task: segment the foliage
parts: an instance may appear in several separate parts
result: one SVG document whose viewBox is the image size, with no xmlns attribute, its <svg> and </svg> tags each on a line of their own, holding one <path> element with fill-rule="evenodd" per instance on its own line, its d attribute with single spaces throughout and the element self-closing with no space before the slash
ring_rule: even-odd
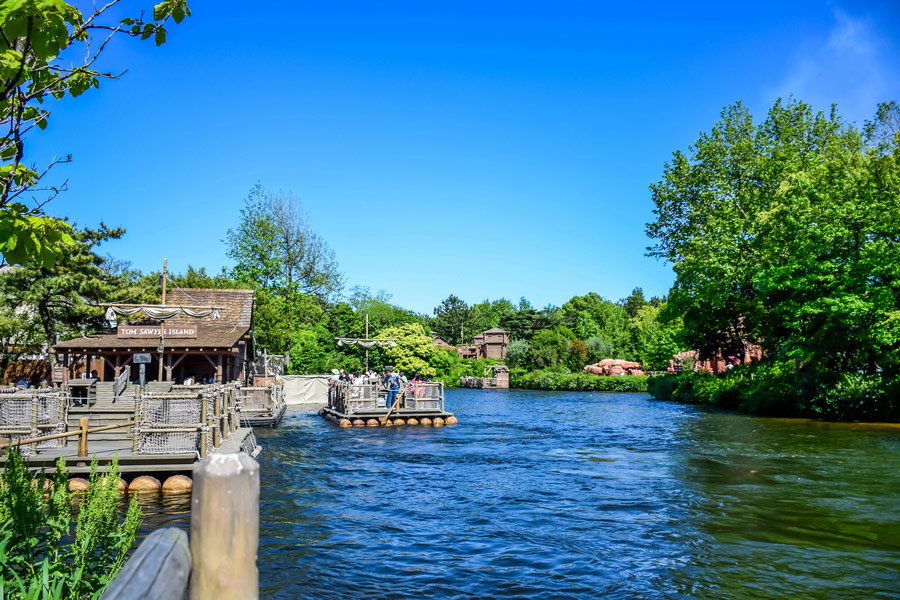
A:
<svg viewBox="0 0 900 600">
<path fill-rule="evenodd" d="M 167 0 L 155 6 L 150 20 L 144 20 L 143 13 L 117 22 L 109 18 L 108 12 L 115 2 L 94 9 L 87 16 L 75 7 L 61 0 L 36 0 L 25 2 L 6 1 L 0 4 L 0 87 L 0 198 L 0 252 L 6 262 L 18 264 L 32 261 L 48 269 L 65 256 L 65 247 L 73 243 L 72 228 L 68 223 L 45 215 L 42 207 L 65 188 L 46 184 L 45 177 L 55 165 L 72 160 L 70 156 L 54 160 L 42 167 L 24 164 L 25 140 L 34 129 L 45 130 L 49 120 L 48 99 L 60 100 L 66 96 L 76 97 L 93 87 L 99 87 L 100 79 L 117 79 L 117 75 L 97 70 L 95 65 L 112 38 L 122 35 L 147 39 L 152 37 L 157 45 L 164 43 L 167 33 L 165 26 L 170 18 L 177 23 L 190 14 L 186 0 Z M 26 196 L 34 197 L 37 205 L 31 209 L 20 200 Z"/>
<path fill-rule="evenodd" d="M 661 337 L 667 350 L 680 342 L 707 357 L 720 348 L 724 354 L 741 354 L 747 342 L 760 343 L 769 359 L 745 390 L 734 372 L 712 383 L 689 374 L 673 393 L 674 397 L 722 405 L 727 403 L 754 412 L 829 416 L 891 414 L 892 401 L 881 378 L 891 382 L 900 372 L 900 153 L 900 106 L 895 102 L 880 104 L 875 118 L 862 131 L 844 122 L 836 111 L 815 114 L 804 102 L 777 102 L 758 125 L 740 104 L 725 109 L 720 120 L 690 148 L 690 157 L 676 151 L 661 181 L 651 187 L 657 219 L 646 230 L 657 241 L 650 254 L 671 261 L 677 275 L 667 310 L 682 319 L 681 332 Z"/>
<path fill-rule="evenodd" d="M 792 361 L 766 361 L 740 366 L 719 375 L 702 372 L 688 372 L 651 378 L 648 390 L 654 398 L 697 404 L 703 404 L 758 414 L 845 420 L 892 421 L 900 420 L 900 378 L 886 376 L 882 374 L 846 373 L 805 369 L 796 370 Z"/>
<path fill-rule="evenodd" d="M 836 150 L 860 150 L 861 137 L 846 126 L 834 110 L 830 116 L 814 114 L 808 105 L 792 100 L 787 102 L 778 101 L 759 125 L 755 124 L 749 112 L 739 103 L 727 108 L 709 133 L 703 133 L 690 149 L 690 157 L 675 151 L 671 162 L 666 164 L 663 179 L 650 187 L 657 219 L 648 225 L 647 234 L 656 241 L 649 254 L 671 261 L 677 277 L 670 299 L 683 316 L 685 341 L 706 357 L 719 348 L 741 355 L 745 341 L 762 341 L 760 317 L 763 313 L 758 289 L 754 284 L 765 248 L 762 230 L 782 183 L 793 174 L 813 168 Z"/>
<path fill-rule="evenodd" d="M 452 294 L 441 302 L 439 306 L 434 309 L 434 317 L 432 324 L 435 331 L 444 339 L 451 342 L 458 339 L 460 344 L 470 341 L 473 335 L 480 332 L 465 331 L 466 327 L 469 325 L 471 309 L 466 302 Z"/>
<path fill-rule="evenodd" d="M 520 370 L 512 370 L 510 374 L 510 385 L 513 388 L 550 390 L 593 391 L 606 392 L 647 392 L 648 377 L 630 376 L 605 377 L 586 373 L 565 373 L 541 370 L 527 372 Z"/>
<path fill-rule="evenodd" d="M 72 520 L 72 496 L 69 491 L 64 462 L 60 458 L 56 474 L 52 479 L 27 471 L 23 459 L 14 449 L 7 455 L 0 494 L 0 578 L 3 597 L 12 599 L 65 598 L 73 600 L 98 597 L 120 570 L 134 541 L 140 522 L 140 507 L 134 495 L 122 522 L 120 518 L 118 482 L 119 478 L 117 459 L 113 460 L 105 475 L 98 470 L 96 459 L 91 464 L 90 489 L 80 498 L 78 516 Z"/>
<path fill-rule="evenodd" d="M 326 299 L 341 289 L 343 282 L 333 251 L 321 237 L 313 231 L 299 201 L 289 194 L 270 193 L 257 184 L 251 190 L 240 213 L 241 219 L 238 227 L 227 231 L 228 256 L 235 261 L 232 278 L 287 298 L 302 294 L 311 295 L 320 299 Z"/>
<path fill-rule="evenodd" d="M 437 348 L 433 343 L 431 336 L 427 335 L 421 324 L 408 324 L 397 327 L 387 328 L 381 332 L 380 337 L 397 339 L 396 346 L 390 346 L 383 349 L 385 360 L 390 361 L 395 370 L 403 370 L 409 377 L 418 373 L 433 378 L 437 373 L 436 369 L 429 364 L 431 360 L 435 355 Z"/>
<path fill-rule="evenodd" d="M 120 238 L 124 233 L 124 229 L 113 229 L 102 223 L 97 229 L 84 228 L 76 230 L 73 235 L 74 243 L 63 247 L 63 260 L 48 268 L 38 261 L 30 260 L 0 273 L 0 298 L 5 299 L 0 314 L 13 321 L 12 326 L 20 327 L 21 341 L 27 347 L 33 347 L 39 341 L 51 349 L 60 338 L 93 333 L 105 327 L 104 312 L 99 303 L 133 297 L 137 300 L 156 301 L 154 282 L 151 290 L 131 270 L 120 271 L 108 268 L 107 259 L 97 253 L 97 247 L 107 241 Z M 14 357 L 10 354 L 6 354 L 5 361 Z M 18 336 L 15 343 L 21 343 Z"/>
</svg>

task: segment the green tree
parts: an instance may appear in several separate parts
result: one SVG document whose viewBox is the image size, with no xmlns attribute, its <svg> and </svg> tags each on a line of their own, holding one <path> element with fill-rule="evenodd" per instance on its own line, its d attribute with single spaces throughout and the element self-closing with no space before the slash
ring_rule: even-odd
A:
<svg viewBox="0 0 900 600">
<path fill-rule="evenodd" d="M 0 276 L 0 297 L 9 305 L 23 307 L 21 314 L 34 319 L 40 326 L 43 342 L 49 350 L 61 339 L 96 332 L 105 328 L 104 310 L 99 303 L 130 298 L 134 301 L 158 301 L 155 283 L 149 288 L 142 286 L 135 273 L 129 271 L 118 273 L 106 271 L 107 260 L 95 251 L 104 242 L 121 237 L 126 230 L 119 228 L 110 228 L 101 223 L 98 229 L 88 228 L 73 230 L 73 243 L 63 247 L 62 260 L 49 268 L 33 260 L 27 260 L 21 265 L 5 270 Z"/>
<path fill-rule="evenodd" d="M 422 325 L 415 323 L 385 329 L 380 333 L 381 337 L 397 339 L 396 346 L 383 348 L 385 360 L 391 361 L 394 370 L 403 370 L 409 375 L 420 374 L 430 377 L 437 375 L 436 369 L 430 364 L 439 349 L 433 345 L 431 336 L 426 333 Z"/>
<path fill-rule="evenodd" d="M 642 288 L 636 286 L 629 296 L 621 301 L 622 307 L 630 318 L 634 318 L 640 309 L 649 304 L 644 297 Z"/>
<path fill-rule="evenodd" d="M 834 108 L 829 116 L 814 112 L 801 101 L 776 102 L 763 122 L 757 125 L 741 103 L 726 108 L 710 132 L 702 134 L 687 155 L 677 151 L 665 166 L 663 179 L 651 186 L 655 220 L 647 226 L 647 234 L 657 242 L 649 250 L 650 255 L 671 261 L 677 278 L 668 302 L 683 316 L 685 341 L 706 356 L 720 348 L 741 355 L 746 341 L 774 342 L 761 336 L 760 322 L 764 314 L 755 280 L 764 252 L 760 238 L 761 229 L 781 186 L 793 174 L 814 169 L 836 151 L 861 149 L 861 137 L 842 121 Z"/>
<path fill-rule="evenodd" d="M 307 294 L 324 300 L 341 290 L 343 278 L 339 272 L 334 253 L 323 239 L 313 231 L 300 203 L 292 195 L 267 192 L 258 183 L 251 190 L 240 213 L 242 218 L 237 228 L 226 232 L 227 255 L 236 262 L 231 275 L 237 280 L 270 290 L 281 296 Z"/>
<path fill-rule="evenodd" d="M 451 294 L 441 302 L 439 306 L 434 309 L 433 327 L 441 337 L 451 342 L 458 340 L 463 343 L 470 341 L 475 334 L 480 333 L 471 331 L 470 323 L 472 310 L 465 301 Z M 464 339 L 459 336 L 465 335 Z"/>
<path fill-rule="evenodd" d="M 112 39 L 122 35 L 147 39 L 152 37 L 157 45 L 165 43 L 167 32 L 165 26 L 170 18 L 177 23 L 190 14 L 185 0 L 167 0 L 154 6 L 151 20 L 145 20 L 142 12 L 135 17 L 116 20 L 111 17 L 114 1 L 86 13 L 61 0 L 36 0 L 32 1 L 7 1 L 0 4 L 0 115 L 0 200 L 0 252 L 6 262 L 17 264 L 32 261 L 48 268 L 64 257 L 64 246 L 73 243 L 71 226 L 65 221 L 46 216 L 43 207 L 65 188 L 47 182 L 47 175 L 56 165 L 71 161 L 71 156 L 53 160 L 43 166 L 25 164 L 25 143 L 29 133 L 47 128 L 50 100 L 60 100 L 67 96 L 76 97 L 93 87 L 99 87 L 100 79 L 117 79 L 117 74 L 97 70 L 98 61 Z M 29 207 L 23 202 L 25 197 L 34 198 L 35 206 Z"/>
<path fill-rule="evenodd" d="M 900 365 L 897 358 L 900 343 L 900 207 L 900 136 L 895 132 L 892 139 L 875 135 L 900 121 L 900 111 L 895 103 L 880 106 L 878 118 L 883 124 L 869 124 L 869 145 L 864 151 L 855 145 L 835 144 L 828 148 L 824 159 L 790 175 L 782 182 L 768 209 L 760 215 L 759 252 L 761 259 L 753 284 L 758 288 L 763 315 L 760 320 L 768 346 L 777 346 L 779 353 L 814 367 L 840 371 L 864 370 L 874 374 L 880 367 L 896 374 Z"/>
</svg>

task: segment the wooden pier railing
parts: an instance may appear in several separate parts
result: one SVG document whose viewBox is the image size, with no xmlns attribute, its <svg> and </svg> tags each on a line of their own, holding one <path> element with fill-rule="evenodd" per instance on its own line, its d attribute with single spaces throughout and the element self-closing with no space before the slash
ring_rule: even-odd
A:
<svg viewBox="0 0 900 600">
<path fill-rule="evenodd" d="M 154 393 L 138 388 L 133 398 L 135 403 L 115 412 L 113 419 L 120 422 L 109 423 L 109 413 L 79 410 L 82 415 L 77 429 L 67 424 L 72 398 L 58 391 L 45 389 L 0 391 L 0 438 L 7 438 L 8 442 L 0 444 L 0 452 L 11 446 L 18 446 L 23 455 L 32 455 L 49 445 L 64 445 L 68 438 L 79 437 L 78 457 L 87 457 L 89 435 L 129 427 L 130 435 L 122 438 L 126 445 L 130 442 L 132 454 L 160 454 L 197 453 L 202 458 L 221 446 L 240 426 L 240 404 L 238 383 L 219 385 L 197 386 L 177 386 L 169 393 Z M 91 428 L 88 421 L 99 415 L 106 424 Z"/>
<path fill-rule="evenodd" d="M 190 600 L 245 600 L 258 598 L 258 576 L 256 564 L 259 524 L 259 464 L 245 453 L 220 453 L 209 456 L 195 465 L 193 472 L 193 487 L 190 540 L 183 531 L 173 528 L 158 529 L 145 539 L 101 597 L 107 600 L 166 600 L 182 597 L 190 584 Z"/>
</svg>

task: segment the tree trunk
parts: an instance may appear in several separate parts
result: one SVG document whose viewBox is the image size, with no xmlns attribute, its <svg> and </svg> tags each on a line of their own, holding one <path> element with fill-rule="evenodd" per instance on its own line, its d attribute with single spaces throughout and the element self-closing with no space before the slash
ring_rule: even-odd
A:
<svg viewBox="0 0 900 600">
<path fill-rule="evenodd" d="M 43 300 L 38 302 L 37 307 L 38 312 L 44 332 L 51 371 L 57 363 L 57 355 L 53 352 L 53 348 L 57 342 L 57 338 L 54 325 L 55 324 L 51 316 L 49 308 L 46 301 Z"/>
</svg>

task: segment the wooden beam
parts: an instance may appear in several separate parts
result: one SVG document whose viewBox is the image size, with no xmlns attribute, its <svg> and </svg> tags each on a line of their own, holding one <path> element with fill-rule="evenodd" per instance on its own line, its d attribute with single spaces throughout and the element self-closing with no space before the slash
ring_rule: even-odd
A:
<svg viewBox="0 0 900 600">
<path fill-rule="evenodd" d="M 103 594 L 102 599 L 137 600 L 165 600 L 184 597 L 192 567 L 192 561 L 187 533 L 177 528 L 169 527 L 155 530 L 141 544 Z"/>
</svg>

